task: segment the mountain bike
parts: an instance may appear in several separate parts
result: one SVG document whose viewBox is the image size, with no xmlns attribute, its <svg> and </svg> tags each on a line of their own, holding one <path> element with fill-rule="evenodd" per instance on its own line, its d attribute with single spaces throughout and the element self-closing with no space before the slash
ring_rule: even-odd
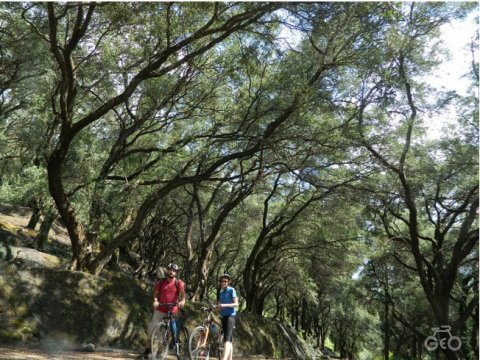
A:
<svg viewBox="0 0 480 360">
<path fill-rule="evenodd" d="M 194 328 L 189 337 L 188 347 L 191 360 L 198 360 L 203 359 L 208 360 L 211 358 L 221 359 L 223 352 L 223 336 L 221 328 L 213 319 L 212 312 L 217 307 L 213 306 L 208 307 L 201 307 L 202 311 L 206 312 L 207 316 L 203 324 Z"/>
<path fill-rule="evenodd" d="M 167 306 L 167 316 L 157 324 L 152 332 L 151 341 L 151 360 L 164 360 L 169 352 L 170 348 L 174 349 L 177 360 L 181 360 L 186 357 L 188 341 L 188 333 L 186 329 L 183 325 L 183 322 L 180 318 L 178 322 L 174 319 L 172 309 L 179 304 L 177 303 L 160 303 L 159 306 Z"/>
</svg>

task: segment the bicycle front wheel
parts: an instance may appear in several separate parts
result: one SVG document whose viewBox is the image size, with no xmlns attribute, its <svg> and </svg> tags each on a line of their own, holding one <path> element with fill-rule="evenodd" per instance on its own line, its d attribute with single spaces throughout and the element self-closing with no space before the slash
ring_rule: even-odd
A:
<svg viewBox="0 0 480 360">
<path fill-rule="evenodd" d="M 190 360 L 208 360 L 210 357 L 210 345 L 209 340 L 206 335 L 207 335 L 206 328 L 203 326 L 199 326 L 194 328 L 190 334 L 189 339 L 188 346 L 189 350 Z"/>
<path fill-rule="evenodd" d="M 151 344 L 152 360 L 164 360 L 168 354 L 169 338 L 170 331 L 166 323 L 159 323 L 154 329 L 152 333 L 151 340 Z"/>
<path fill-rule="evenodd" d="M 212 345 L 213 351 L 209 354 L 211 359 L 213 354 L 213 358 L 217 358 L 220 360 L 223 358 L 224 345 L 223 340 L 223 336 L 219 333 L 218 333 L 213 336 L 212 337 Z"/>
<path fill-rule="evenodd" d="M 189 339 L 187 330 L 183 327 L 182 326 L 179 330 L 178 337 L 178 348 L 175 350 L 177 351 L 176 355 L 178 360 L 182 360 L 190 358 L 189 357 L 188 345 Z"/>
</svg>

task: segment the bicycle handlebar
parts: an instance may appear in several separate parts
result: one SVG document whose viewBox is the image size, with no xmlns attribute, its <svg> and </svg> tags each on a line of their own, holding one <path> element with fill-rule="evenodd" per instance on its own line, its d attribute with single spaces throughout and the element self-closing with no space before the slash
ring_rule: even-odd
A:
<svg viewBox="0 0 480 360">
<path fill-rule="evenodd" d="M 170 303 L 158 303 L 158 307 L 173 307 L 178 305 L 178 302 L 174 302 Z"/>
<path fill-rule="evenodd" d="M 208 307 L 202 307 L 201 310 L 207 312 L 211 312 L 216 309 L 216 306 L 212 305 Z"/>
</svg>

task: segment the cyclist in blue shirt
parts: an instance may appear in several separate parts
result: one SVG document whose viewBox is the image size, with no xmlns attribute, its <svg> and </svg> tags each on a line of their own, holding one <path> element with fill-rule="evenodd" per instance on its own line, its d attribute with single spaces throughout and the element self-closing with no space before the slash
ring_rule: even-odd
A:
<svg viewBox="0 0 480 360">
<path fill-rule="evenodd" d="M 220 278 L 220 292 L 218 298 L 218 304 L 217 306 L 220 312 L 224 337 L 224 349 L 223 360 L 232 360 L 233 356 L 233 346 L 232 342 L 235 324 L 236 309 L 238 306 L 238 298 L 235 289 L 230 286 L 230 276 L 227 274 L 223 274 Z"/>
</svg>

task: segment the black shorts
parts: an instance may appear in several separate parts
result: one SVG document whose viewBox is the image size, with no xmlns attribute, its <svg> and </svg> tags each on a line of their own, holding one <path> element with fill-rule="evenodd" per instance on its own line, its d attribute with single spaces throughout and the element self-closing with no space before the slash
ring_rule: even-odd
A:
<svg viewBox="0 0 480 360">
<path fill-rule="evenodd" d="M 233 337 L 235 325 L 235 316 L 223 316 L 221 320 L 222 322 L 222 326 L 224 337 L 224 342 L 231 342 L 233 341 Z"/>
</svg>

